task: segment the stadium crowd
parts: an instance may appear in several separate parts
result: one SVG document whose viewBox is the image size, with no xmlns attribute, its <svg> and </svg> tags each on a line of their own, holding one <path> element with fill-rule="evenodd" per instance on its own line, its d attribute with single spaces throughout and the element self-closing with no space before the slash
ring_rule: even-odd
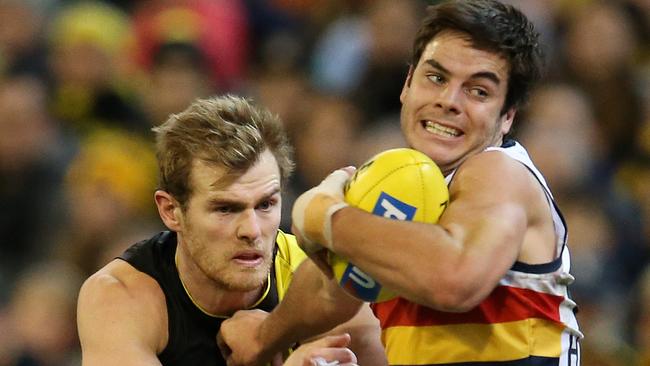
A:
<svg viewBox="0 0 650 366">
<path fill-rule="evenodd" d="M 157 177 L 151 129 L 198 97 L 228 93 L 248 96 L 280 116 L 289 130 L 296 152 L 297 169 L 284 196 L 283 228 L 289 232 L 291 203 L 298 194 L 320 182 L 332 169 L 359 164 L 378 151 L 404 145 L 399 130 L 399 94 L 407 72 L 412 39 L 424 7 L 436 0 L 110 0 L 98 1 L 48 0 L 0 0 L 0 366 L 65 366 L 81 364 L 75 317 L 76 296 L 82 281 L 132 243 L 163 229 L 152 199 Z M 650 365 L 650 88 L 650 1 L 644 0 L 506 0 L 522 8 L 541 33 L 547 56 L 547 74 L 515 126 L 514 136 L 523 142 L 546 177 L 568 222 L 574 284 L 571 291 L 579 306 L 578 320 L 586 337 L 582 346 L 583 365 Z"/>
</svg>

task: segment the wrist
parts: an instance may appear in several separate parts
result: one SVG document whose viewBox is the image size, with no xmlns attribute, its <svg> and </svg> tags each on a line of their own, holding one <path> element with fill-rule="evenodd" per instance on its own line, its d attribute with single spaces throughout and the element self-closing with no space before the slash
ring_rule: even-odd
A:
<svg viewBox="0 0 650 366">
<path fill-rule="evenodd" d="M 326 213 L 326 217 L 324 221 L 323 232 L 324 241 L 328 249 L 334 250 L 334 229 L 333 224 L 334 216 L 342 210 L 349 206 L 347 203 L 341 201 L 333 204 L 329 207 Z"/>
<path fill-rule="evenodd" d="M 331 227 L 331 219 L 334 214 L 342 208 L 347 207 L 346 203 L 334 197 L 326 195 L 317 195 L 310 202 L 306 210 L 307 214 L 304 223 L 304 232 L 307 239 L 313 242 L 321 244 L 326 248 L 331 249 L 332 240 Z"/>
<path fill-rule="evenodd" d="M 329 236 L 328 249 L 333 252 L 339 254 L 340 246 L 341 245 L 337 246 L 337 239 L 340 234 L 337 232 L 337 228 L 344 218 L 343 218 L 346 214 L 346 209 L 352 207 L 345 203 L 344 205 L 335 209 L 328 218 L 327 225 L 328 234 Z M 335 231 L 337 234 L 335 235 Z"/>
<path fill-rule="evenodd" d="M 261 354 L 267 359 L 276 354 L 281 352 L 283 353 L 292 347 L 297 341 L 297 339 L 293 339 L 292 332 L 288 331 L 283 333 L 279 332 L 283 327 L 272 321 L 275 314 L 271 312 L 266 320 L 260 326 L 258 334 L 258 341 L 261 346 Z"/>
</svg>

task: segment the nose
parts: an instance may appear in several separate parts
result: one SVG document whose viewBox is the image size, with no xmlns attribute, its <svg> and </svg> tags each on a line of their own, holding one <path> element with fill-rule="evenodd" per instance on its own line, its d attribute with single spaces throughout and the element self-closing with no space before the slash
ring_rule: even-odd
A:
<svg viewBox="0 0 650 366">
<path fill-rule="evenodd" d="M 237 237 L 242 240 L 244 240 L 251 243 L 261 236 L 261 227 L 257 213 L 254 209 L 247 209 L 242 212 L 237 226 Z"/>
<path fill-rule="evenodd" d="M 441 91 L 437 96 L 435 103 L 435 107 L 442 109 L 446 113 L 459 114 L 461 110 L 460 102 L 461 92 L 460 88 L 450 84 L 447 84 Z"/>
</svg>

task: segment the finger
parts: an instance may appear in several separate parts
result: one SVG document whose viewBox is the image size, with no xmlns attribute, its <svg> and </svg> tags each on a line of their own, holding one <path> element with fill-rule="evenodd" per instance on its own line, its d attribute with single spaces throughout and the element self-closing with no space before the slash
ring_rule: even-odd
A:
<svg viewBox="0 0 650 366">
<path fill-rule="evenodd" d="M 216 339 L 217 345 L 224 359 L 228 359 L 231 354 L 232 354 L 232 350 L 230 348 L 223 339 L 220 332 L 217 335 Z"/>
<path fill-rule="evenodd" d="M 357 171 L 356 167 L 352 166 L 348 166 L 340 169 L 344 171 L 348 174 L 349 178 L 350 177 Z"/>
<path fill-rule="evenodd" d="M 350 344 L 351 340 L 350 334 L 346 333 L 341 333 L 343 334 L 331 335 L 322 338 L 315 343 L 319 342 L 323 342 L 323 346 L 328 347 L 346 347 Z"/>
<path fill-rule="evenodd" d="M 314 357 L 309 360 L 309 366 L 328 366 L 339 365 L 338 361 L 330 362 L 332 363 L 329 362 L 325 359 L 321 357 Z"/>
<path fill-rule="evenodd" d="M 337 187 L 338 185 L 343 186 L 348 179 L 349 179 L 351 175 L 346 168 L 342 168 L 344 169 L 340 169 L 336 170 L 328 175 L 323 181 L 323 183 L 327 182 L 329 184 L 336 183 Z"/>
<path fill-rule="evenodd" d="M 319 349 L 314 352 L 314 357 L 311 359 L 316 359 L 320 358 L 330 363 L 339 362 L 334 364 L 343 363 L 356 363 L 357 361 L 356 355 L 348 348 L 342 348 L 338 347 L 336 348 L 325 348 Z"/>
</svg>

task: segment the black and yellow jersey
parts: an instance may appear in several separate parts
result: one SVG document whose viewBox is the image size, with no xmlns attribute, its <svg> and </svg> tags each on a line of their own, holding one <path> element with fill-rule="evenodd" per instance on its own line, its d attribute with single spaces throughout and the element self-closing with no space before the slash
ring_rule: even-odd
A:
<svg viewBox="0 0 650 366">
<path fill-rule="evenodd" d="M 164 366 L 180 365 L 227 365 L 216 344 L 216 336 L 222 323 L 227 317 L 208 314 L 196 306 L 181 282 L 175 262 L 177 239 L 176 233 L 164 231 L 147 240 L 135 244 L 126 250 L 119 258 L 126 261 L 138 270 L 149 275 L 157 281 L 165 295 L 167 307 L 169 333 L 167 347 L 157 356 Z M 298 266 L 307 256 L 298 246 L 294 236 L 279 231 L 276 240 L 276 245 L 273 256 L 273 269 L 269 272 L 265 294 L 250 308 L 271 311 L 283 297 L 291 281 L 294 272 Z"/>
</svg>

